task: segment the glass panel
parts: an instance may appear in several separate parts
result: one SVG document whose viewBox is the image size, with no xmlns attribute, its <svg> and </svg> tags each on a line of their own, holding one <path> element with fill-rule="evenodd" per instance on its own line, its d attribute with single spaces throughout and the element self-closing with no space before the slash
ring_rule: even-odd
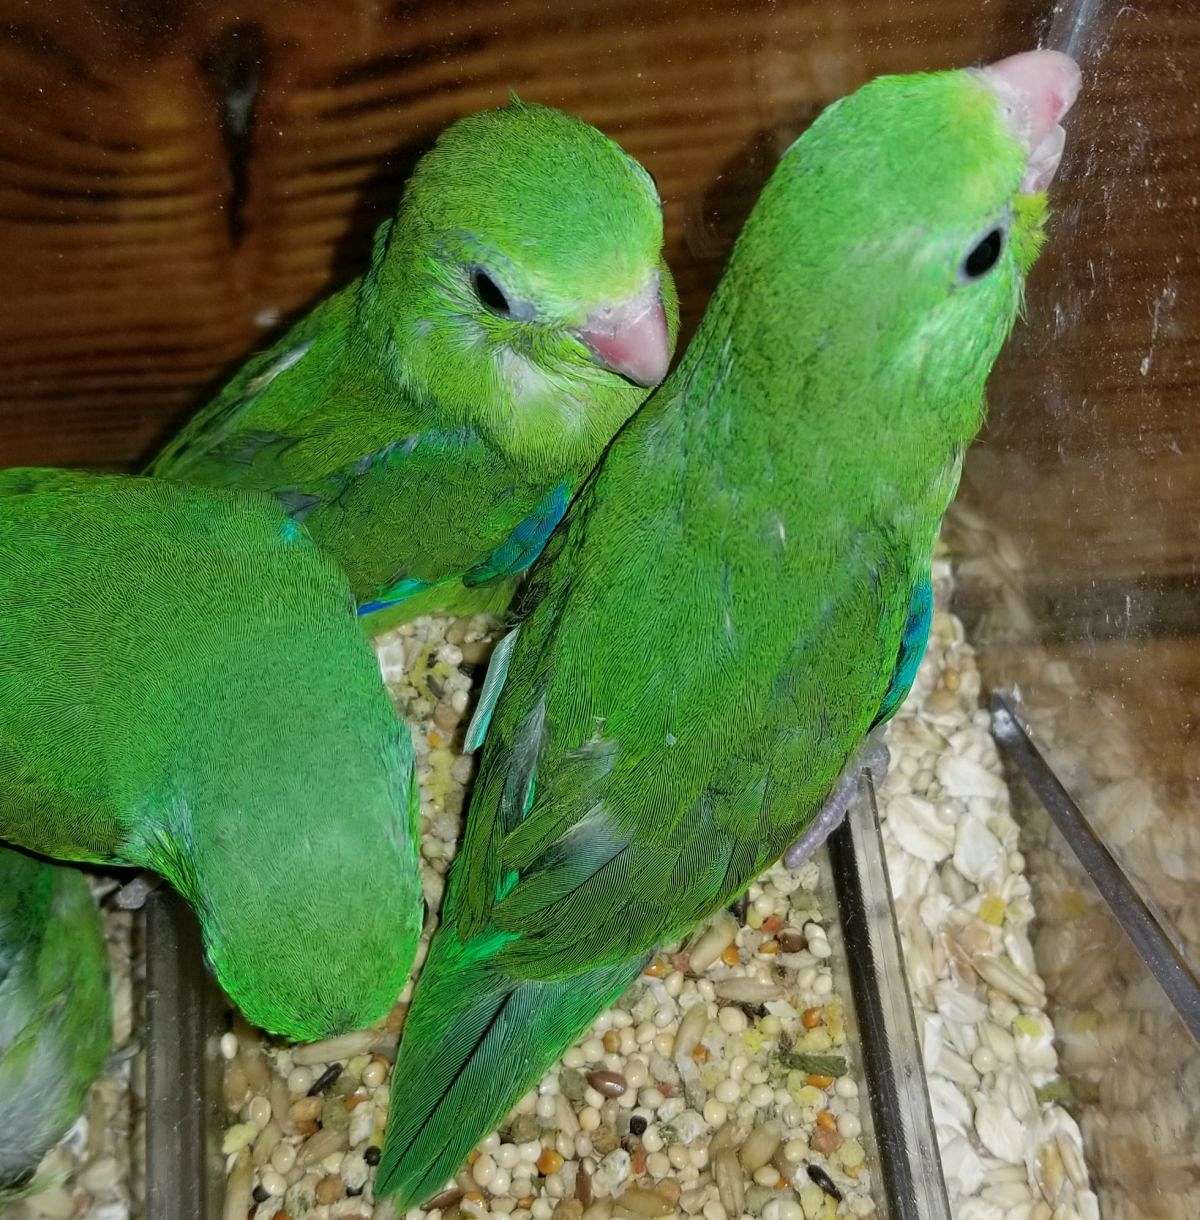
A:
<svg viewBox="0 0 1200 1220">
<path fill-rule="evenodd" d="M 1200 17 L 1192 4 L 1158 3 L 1152 17 L 1123 6 L 1086 0 L 1065 7 L 1078 17 L 1087 84 L 1073 114 L 1049 245 L 1028 286 L 1029 319 L 1017 328 L 990 386 L 990 427 L 969 456 L 951 543 L 961 555 L 959 603 L 989 682 L 1019 685 L 1026 713 L 1049 760 L 1148 899 L 1161 910 L 1195 965 L 1200 961 L 1200 535 L 1200 430 L 1196 423 L 1196 367 L 1200 311 L 1200 212 L 1197 205 L 1200 122 L 1192 87 L 1200 66 Z"/>
<path fill-rule="evenodd" d="M 1047 985 L 1049 1008 L 1056 1029 L 1061 1077 L 1045 1087 L 1056 1091 L 1080 1123 L 1092 1183 L 1105 1218 L 1179 1220 L 1200 1215 L 1200 1122 L 1195 1105 L 1200 1078 L 1200 1049 L 1113 917 L 1113 913 L 1031 791 L 1021 780 L 1014 789 L 1015 809 L 1022 826 L 1022 847 L 1030 861 L 1036 919 L 1033 941 L 1038 968 Z M 1084 1173 L 1065 1143 L 1060 1145 L 1061 1165 L 1048 1159 L 1042 1172 L 1061 1177 Z"/>
</svg>

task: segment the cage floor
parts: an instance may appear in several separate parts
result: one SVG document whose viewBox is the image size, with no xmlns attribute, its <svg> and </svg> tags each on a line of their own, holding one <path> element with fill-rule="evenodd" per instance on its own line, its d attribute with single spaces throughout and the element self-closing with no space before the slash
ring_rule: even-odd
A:
<svg viewBox="0 0 1200 1220">
<path fill-rule="evenodd" d="M 812 864 L 793 874 L 777 866 L 753 887 L 743 912 L 724 913 L 686 945 L 670 948 L 480 1147 L 445 1193 L 411 1220 L 510 1215 L 516 1220 L 605 1220 L 614 1215 L 794 1220 L 875 1214 L 870 1157 L 844 1010 L 846 988 L 824 927 L 835 907 Z M 1086 1220 L 1097 1215 L 1077 1126 L 1057 1100 L 1059 1079 L 1052 1027 L 1028 935 L 1034 914 L 1018 832 L 980 698 L 979 670 L 960 623 L 943 609 L 953 578 L 945 562 L 936 567 L 938 606 L 931 644 L 912 696 L 891 729 L 892 768 L 878 795 L 895 903 L 953 1214 L 961 1220 Z M 390 1064 L 406 1010 L 407 990 L 382 1027 L 311 1047 L 277 1049 L 240 1024 L 225 1039 L 227 1217 L 290 1220 L 392 1216 L 391 1205 L 372 1198 L 372 1164 L 386 1121 Z M 421 620 L 384 638 L 378 655 L 395 704 L 413 725 L 422 789 L 424 891 L 430 910 L 438 908 L 473 764 L 453 747 L 492 641 L 487 621 Z M 48 1159 L 46 1168 L 71 1175 L 63 1184 L 14 1206 L 11 1220 L 89 1215 L 115 1220 L 141 1216 L 139 1174 L 129 1166 L 139 1070 L 127 1059 L 99 1083 L 89 1116 Z M 117 992 L 126 1032 L 131 1024 L 129 948 Z M 128 916 L 115 915 L 125 939 L 129 946 Z"/>
<path fill-rule="evenodd" d="M 494 1215 L 523 1220 L 607 1220 L 615 1211 L 651 1217 L 682 1213 L 720 1220 L 748 1213 L 771 1220 L 875 1214 L 859 1109 L 859 1087 L 847 1049 L 844 1005 L 824 924 L 834 908 L 814 863 L 795 873 L 777 867 L 755 884 L 739 914 L 723 913 L 687 945 L 664 949 L 638 983 L 563 1058 L 428 1209 L 410 1213 L 412 1219 Z M 371 1162 L 380 1143 L 387 1111 L 390 1062 L 406 1007 L 407 990 L 384 1028 L 292 1051 L 265 1048 L 248 1029 L 229 1037 L 225 1092 L 231 1120 L 224 1136 L 234 1215 L 254 1206 L 255 1219 L 392 1216 L 391 1204 L 373 1201 Z M 472 683 L 491 646 L 486 623 L 422 620 L 385 638 L 378 651 L 396 705 L 413 726 L 423 795 L 422 849 L 426 900 L 436 911 L 460 827 L 464 789 L 474 764 L 454 750 Z"/>
</svg>

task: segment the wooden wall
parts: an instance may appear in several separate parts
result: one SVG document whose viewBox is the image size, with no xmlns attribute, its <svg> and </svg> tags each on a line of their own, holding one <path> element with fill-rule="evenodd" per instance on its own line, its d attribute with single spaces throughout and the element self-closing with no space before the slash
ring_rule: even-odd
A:
<svg viewBox="0 0 1200 1220">
<path fill-rule="evenodd" d="M 578 112 L 621 140 L 654 171 L 668 203 L 671 261 L 678 269 L 689 319 L 699 312 L 739 223 L 780 149 L 824 103 L 880 71 L 955 65 L 1031 44 L 1033 4 L 972 0 L 813 3 L 794 0 L 289 0 L 0 0 L 0 464 L 56 462 L 126 466 L 144 459 L 207 388 L 289 314 L 362 265 L 374 225 L 392 207 L 414 156 L 455 116 L 504 100 L 508 90 Z"/>
</svg>

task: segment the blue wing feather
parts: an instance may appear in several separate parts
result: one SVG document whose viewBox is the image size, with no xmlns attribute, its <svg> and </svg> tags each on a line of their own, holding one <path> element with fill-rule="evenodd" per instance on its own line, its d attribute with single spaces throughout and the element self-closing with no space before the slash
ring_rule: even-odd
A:
<svg viewBox="0 0 1200 1220">
<path fill-rule="evenodd" d="M 530 515 L 517 524 L 505 540 L 482 561 L 464 573 L 463 582 L 469 587 L 485 584 L 491 581 L 519 574 L 531 566 L 541 552 L 553 531 L 564 515 L 568 501 L 568 489 L 566 483 L 559 483 Z"/>
<path fill-rule="evenodd" d="M 912 593 L 899 651 L 888 689 L 872 728 L 890 719 L 904 701 L 912 687 L 927 645 L 933 616 L 933 593 L 931 579 L 927 576 L 916 585 Z"/>
<path fill-rule="evenodd" d="M 508 633 L 495 647 L 476 708 L 465 734 L 463 752 L 469 754 L 478 749 L 483 743 L 506 678 L 512 654 L 520 629 L 519 625 Z"/>
<path fill-rule="evenodd" d="M 414 577 L 404 577 L 379 594 L 376 598 L 358 605 L 356 614 L 361 617 L 395 606 L 418 593 L 431 587 L 430 583 Z"/>
</svg>

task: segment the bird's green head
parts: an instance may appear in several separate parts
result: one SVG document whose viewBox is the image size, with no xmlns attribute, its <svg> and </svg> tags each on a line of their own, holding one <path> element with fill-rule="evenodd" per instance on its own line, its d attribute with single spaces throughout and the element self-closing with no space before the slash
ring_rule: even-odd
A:
<svg viewBox="0 0 1200 1220">
<path fill-rule="evenodd" d="M 613 434 L 665 374 L 677 332 L 677 295 L 662 256 L 663 212 L 654 180 L 642 166 L 596 128 L 559 110 L 514 100 L 506 107 L 471 115 L 448 128 L 414 170 L 396 217 L 381 228 L 360 300 L 362 320 L 384 344 L 399 377 L 419 395 L 432 395 L 443 416 L 478 429 L 520 466 L 556 470 L 590 467 Z"/>
<path fill-rule="evenodd" d="M 827 108 L 785 154 L 752 214 L 730 264 L 735 298 L 755 296 L 769 307 L 738 310 L 748 337 L 767 328 L 774 361 L 794 357 L 798 380 L 817 385 L 819 427 L 850 429 L 867 454 L 872 431 L 884 430 L 901 462 L 911 462 L 904 437 L 925 450 L 968 442 L 981 422 L 983 383 L 1022 305 L 1025 276 L 1042 246 L 1046 191 L 1065 144 L 1061 121 L 1079 91 L 1080 73 L 1073 61 L 1057 52 L 1036 50 L 978 69 L 878 78 Z"/>
</svg>

